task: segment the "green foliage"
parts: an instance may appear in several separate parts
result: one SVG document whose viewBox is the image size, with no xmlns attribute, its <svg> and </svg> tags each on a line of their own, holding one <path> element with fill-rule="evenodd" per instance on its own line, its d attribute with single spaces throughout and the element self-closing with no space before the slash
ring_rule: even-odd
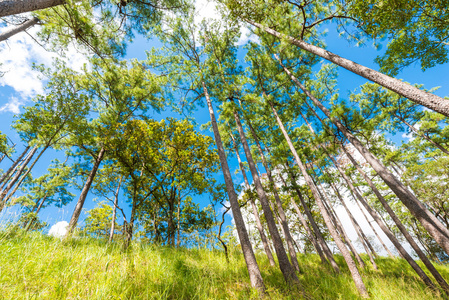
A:
<svg viewBox="0 0 449 300">
<path fill-rule="evenodd" d="M 84 234 L 101 239 L 107 240 L 109 238 L 110 230 L 112 223 L 112 218 L 113 208 L 104 201 L 96 202 L 97 203 L 96 207 L 85 212 L 87 216 L 84 220 L 84 225 L 81 230 L 82 234 Z M 115 230 L 120 231 L 121 229 L 119 225 L 115 221 Z"/>
<path fill-rule="evenodd" d="M 389 0 L 385 1 L 367 0 L 351 0 L 347 2 L 348 13 L 359 21 L 358 25 L 373 38 L 389 38 L 388 48 L 383 56 L 376 59 L 381 67 L 381 71 L 395 75 L 403 68 L 419 60 L 423 71 L 436 65 L 448 62 L 448 38 L 449 30 L 448 21 L 449 13 L 447 9 L 448 2 L 446 0 L 430 1 Z"/>
</svg>

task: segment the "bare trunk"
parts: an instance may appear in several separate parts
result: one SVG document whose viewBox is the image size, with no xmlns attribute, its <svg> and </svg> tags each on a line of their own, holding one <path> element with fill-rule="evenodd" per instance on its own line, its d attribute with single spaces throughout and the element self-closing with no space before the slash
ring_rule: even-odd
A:
<svg viewBox="0 0 449 300">
<path fill-rule="evenodd" d="M 249 274 L 251 285 L 262 293 L 265 293 L 265 288 L 261 274 L 252 248 L 248 235 L 234 188 L 234 186 L 222 142 L 211 101 L 207 89 L 206 85 L 203 80 L 202 84 L 203 90 L 209 111 L 217 149 L 224 177 L 227 191 L 238 235 Z"/>
<path fill-rule="evenodd" d="M 0 34 L 0 42 L 6 40 L 14 35 L 26 30 L 31 27 L 37 24 L 38 24 L 39 20 L 37 17 L 34 17 L 28 20 L 27 20 L 21 24 L 13 27 L 13 28 L 8 29 L 1 33 Z"/>
<path fill-rule="evenodd" d="M 63 4 L 66 2 L 63 0 L 0 0 L 0 17 L 3 17 L 23 13 L 47 8 Z"/>
<path fill-rule="evenodd" d="M 354 146 L 402 202 L 417 219 L 435 240 L 444 250 L 449 255 L 449 230 L 416 198 L 414 194 L 409 191 L 403 183 L 399 180 L 366 148 L 362 144 L 355 136 L 351 134 L 347 128 L 337 119 L 331 116 L 329 110 L 304 87 L 291 73 L 284 65 L 280 62 L 284 70 L 301 90 L 308 96 L 344 135 Z"/>
<path fill-rule="evenodd" d="M 25 231 L 29 231 L 29 229 L 30 229 L 32 225 L 35 221 L 37 217 L 37 215 L 42 207 L 43 207 L 43 205 L 47 197 L 46 194 L 41 201 L 38 207 L 37 206 L 36 214 L 36 218 L 34 218 L 30 220 L 29 221 L 26 227 L 25 226 Z"/>
<path fill-rule="evenodd" d="M 261 240 L 266 254 L 271 266 L 275 266 L 276 265 L 268 243 L 268 240 L 265 234 L 256 205 L 254 201 L 251 196 L 250 202 L 252 207 L 253 214 L 255 218 L 257 228 L 261 237 Z M 234 137 L 231 132 L 230 136 L 233 142 L 234 148 L 238 161 L 244 180 L 246 189 L 250 192 L 250 187 L 248 179 L 246 174 L 245 169 L 241 160 L 237 145 Z"/>
<path fill-rule="evenodd" d="M 108 242 L 111 243 L 113 239 L 115 229 L 116 217 L 116 213 L 118 202 L 118 197 L 122 181 L 122 177 L 120 177 L 116 192 L 115 191 L 114 200 L 114 205 L 112 218 L 110 231 L 109 238 Z"/>
<path fill-rule="evenodd" d="M 177 216 L 177 238 L 176 245 L 179 249 L 180 246 L 181 240 L 180 232 L 181 234 L 180 221 L 181 203 L 181 195 L 179 195 L 178 198 Z"/>
<path fill-rule="evenodd" d="M 283 230 L 287 245 L 291 261 L 293 265 L 297 272 L 301 272 L 294 247 L 293 240 L 287 221 L 287 220 L 278 192 L 275 182 L 272 175 L 271 170 L 268 164 L 254 128 L 252 126 L 249 119 L 247 119 L 247 123 L 249 127 L 252 134 L 254 140 L 256 144 L 264 167 L 267 173 L 267 176 L 271 186 L 275 200 L 280 220 L 281 226 Z"/>
<path fill-rule="evenodd" d="M 290 36 L 278 32 L 255 22 L 247 21 L 251 24 L 278 38 L 282 38 L 290 43 L 299 47 L 304 50 L 314 54 L 323 58 L 354 73 L 363 77 L 405 97 L 416 103 L 424 106 L 432 110 L 449 117 L 449 101 L 445 99 L 420 89 L 402 81 L 361 65 L 337 55 L 324 49 L 307 43 L 302 40 L 298 40 Z"/>
<path fill-rule="evenodd" d="M 374 260 L 373 253 L 377 258 L 377 254 L 365 235 L 363 231 L 347 206 L 343 198 L 338 190 L 333 183 L 329 183 L 334 191 L 342 204 L 344 206 L 345 210 L 348 215 L 353 226 L 354 227 L 359 239 L 362 244 L 364 248 L 366 253 L 368 254 L 372 265 L 373 265 L 374 269 L 378 270 L 377 265 Z"/>
<path fill-rule="evenodd" d="M 331 222 L 330 218 L 325 208 L 321 198 L 316 187 L 313 182 L 295 149 L 292 142 L 287 133 L 283 124 L 276 111 L 271 103 L 269 103 L 279 126 L 286 140 L 298 166 L 307 184 L 311 190 L 314 197 L 321 212 L 329 231 L 338 247 L 347 264 L 350 271 L 355 284 L 358 290 L 362 297 L 368 298 L 369 296 L 360 274 L 353 259 L 352 258 Z"/>
<path fill-rule="evenodd" d="M 273 245 L 277 255 L 280 268 L 287 283 L 292 283 L 299 284 L 299 280 L 295 272 L 295 270 L 290 263 L 277 228 L 275 222 L 269 203 L 268 199 L 262 185 L 249 147 L 244 133 L 243 128 L 236 110 L 234 110 L 234 116 L 242 145 L 244 150 L 251 173 L 253 177 L 253 181 L 265 216 L 270 234 L 273 240 Z"/>
<path fill-rule="evenodd" d="M 422 251 L 411 236 L 407 229 L 405 227 L 394 212 L 371 180 L 343 145 L 341 145 L 345 153 L 351 161 L 353 165 L 357 168 L 358 172 L 361 174 L 372 190 L 387 212 L 393 220 L 398 228 L 412 247 L 415 252 L 437 281 L 443 289 L 447 294 L 449 291 L 449 287 L 447 283 L 441 275 L 435 268 L 428 258 Z M 392 233 L 386 227 L 381 220 L 377 221 L 372 214 L 373 217 L 380 226 L 380 222 L 385 228 L 380 227 L 386 234 L 386 229 L 393 237 L 388 236 L 395 246 L 399 249 L 395 243 L 392 239 L 393 238 L 400 247 L 402 247 Z M 407 260 L 426 284 L 432 287 L 434 284 L 430 285 L 426 282 L 431 281 L 427 276 L 423 277 L 423 271 L 419 268 L 418 272 L 404 255 L 402 252 L 400 252 L 403 257 L 407 259 Z M 357 193 L 357 197 L 362 204 L 366 207 L 368 205 L 361 196 L 361 195 Z"/>
<path fill-rule="evenodd" d="M 31 165 L 27 170 L 24 175 L 23 174 L 19 181 L 16 185 L 11 193 L 5 198 L 4 202 L 6 203 L 15 193 L 21 185 L 24 180 L 25 180 L 27 176 L 31 171 L 44 152 L 48 149 L 49 146 L 46 146 L 39 154 L 35 159 Z"/>
<path fill-rule="evenodd" d="M 4 208 L 7 199 L 5 199 L 7 194 L 17 181 L 24 170 L 38 149 L 36 145 L 28 155 L 26 159 L 20 167 L 16 174 L 11 180 L 8 184 L 6 188 L 4 189 L 0 195 L 0 211 Z"/>
<path fill-rule="evenodd" d="M 65 238 L 70 236 L 73 232 L 76 226 L 84 204 L 85 200 L 90 189 L 90 187 L 93 181 L 100 164 L 103 159 L 106 150 L 102 147 L 99 152 L 97 158 L 96 156 L 95 162 L 91 171 L 82 190 L 76 206 L 71 218 L 67 231 Z"/>
<path fill-rule="evenodd" d="M 327 261 L 322 250 L 307 223 L 294 199 L 290 199 L 301 223 L 306 232 L 308 239 L 309 239 L 316 250 L 318 255 L 319 255 L 322 263 L 326 265 Z"/>
<path fill-rule="evenodd" d="M 295 177 L 292 172 L 288 172 L 292 180 L 293 184 L 293 186 L 300 201 L 302 205 L 310 223 L 311 224 L 316 236 L 319 243 L 323 251 L 330 263 L 336 273 L 340 273 L 340 269 L 337 264 L 333 256 L 333 254 L 329 248 L 320 231 L 318 226 L 315 221 L 299 189 L 296 185 L 296 181 Z"/>
<path fill-rule="evenodd" d="M 356 259 L 360 266 L 360 267 L 364 269 L 366 267 L 365 263 L 354 246 L 352 242 L 349 238 L 338 216 L 335 211 L 331 205 L 330 201 L 325 199 L 322 195 L 321 193 L 323 203 L 329 214 L 335 226 L 340 233 L 340 235 L 343 241 L 349 248 L 349 249 L 353 255 Z"/>
<path fill-rule="evenodd" d="M 18 158 L 14 162 L 7 171 L 7 172 L 4 173 L 0 179 L 0 183 L 3 183 L 3 181 L 7 180 L 8 177 L 13 171 L 28 151 L 30 149 L 30 145 L 29 147 L 28 145 Z"/>
<path fill-rule="evenodd" d="M 356 203 L 363 215 L 366 221 L 369 225 L 372 230 L 381 244 L 388 254 L 390 258 L 394 258 L 394 256 L 393 254 L 385 244 L 379 235 L 377 231 L 369 220 L 364 211 L 360 205 L 360 204 L 357 200 Z M 356 185 L 355 187 L 356 189 L 363 197 Z"/>
</svg>

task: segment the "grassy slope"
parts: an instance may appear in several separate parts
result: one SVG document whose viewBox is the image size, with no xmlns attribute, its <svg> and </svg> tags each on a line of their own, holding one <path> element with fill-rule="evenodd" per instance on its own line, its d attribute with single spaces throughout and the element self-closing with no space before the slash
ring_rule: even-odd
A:
<svg viewBox="0 0 449 300">
<path fill-rule="evenodd" d="M 109 245 L 93 240 L 78 240 L 66 242 L 33 233 L 24 236 L 0 237 L 0 299 L 243 299 L 256 298 L 256 294 L 251 290 L 244 261 L 238 252 L 231 254 L 229 265 L 221 252 L 204 249 L 173 249 L 148 245 L 134 244 L 131 251 L 123 253 L 118 245 Z M 377 262 L 381 271 L 367 270 L 363 271 L 363 277 L 372 299 L 440 299 L 438 295 L 429 291 L 416 277 L 404 261 L 399 259 L 378 258 Z M 347 269 L 343 269 L 343 274 L 338 276 L 320 264 L 319 258 L 315 255 L 298 255 L 303 272 L 299 277 L 307 295 L 315 299 L 358 299 L 357 292 Z M 261 254 L 258 258 L 265 282 L 272 299 L 300 299 L 300 294 L 288 288 L 284 283 L 280 271 L 271 267 Z M 438 266 L 443 276 L 449 280 L 449 267 Z M 344 265 L 342 258 L 337 257 L 340 266 Z"/>
</svg>

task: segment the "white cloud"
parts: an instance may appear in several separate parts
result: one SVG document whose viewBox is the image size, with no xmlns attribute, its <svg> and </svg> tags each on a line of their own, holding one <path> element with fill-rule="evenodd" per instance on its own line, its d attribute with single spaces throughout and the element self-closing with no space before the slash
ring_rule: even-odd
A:
<svg viewBox="0 0 449 300">
<path fill-rule="evenodd" d="M 255 43 L 260 44 L 260 42 L 259 37 L 250 31 L 249 28 L 245 27 L 241 27 L 240 29 L 241 35 L 239 39 L 236 44 L 237 46 L 241 46 L 244 45 L 250 41 Z"/>
<path fill-rule="evenodd" d="M 11 87 L 17 94 L 16 98 L 11 97 L 10 102 L 2 105 L 1 111 L 10 111 L 16 113 L 20 112 L 17 107 L 36 95 L 44 92 L 44 82 L 39 78 L 40 73 L 32 68 L 33 63 L 50 66 L 54 57 L 60 57 L 56 53 L 50 52 L 36 42 L 31 36 L 35 37 L 40 28 L 36 26 L 28 30 L 29 35 L 23 32 L 13 36 L 6 41 L 0 43 L 1 64 L 0 69 L 4 74 L 0 79 L 0 87 Z M 77 52 L 74 47 L 68 47 L 67 52 L 67 58 L 68 66 L 74 69 L 79 70 L 87 60 L 85 56 Z"/>
<path fill-rule="evenodd" d="M 68 225 L 69 225 L 68 222 L 64 221 L 60 221 L 52 226 L 49 231 L 48 234 L 50 236 L 61 238 L 66 234 Z"/>
<path fill-rule="evenodd" d="M 0 113 L 7 112 L 11 112 L 15 114 L 21 113 L 20 112 L 19 106 L 23 104 L 19 99 L 15 97 L 11 97 L 9 102 L 4 105 L 0 107 Z"/>
</svg>

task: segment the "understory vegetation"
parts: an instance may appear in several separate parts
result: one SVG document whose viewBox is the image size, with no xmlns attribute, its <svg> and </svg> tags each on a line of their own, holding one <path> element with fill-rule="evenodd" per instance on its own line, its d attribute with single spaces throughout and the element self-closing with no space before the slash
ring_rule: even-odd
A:
<svg viewBox="0 0 449 300">
<path fill-rule="evenodd" d="M 102 240 L 89 238 L 62 240 L 37 233 L 8 232 L 4 231 L 0 235 L 0 287 L 2 299 L 244 299 L 259 298 L 255 290 L 251 288 L 244 259 L 237 247 L 229 251 L 229 263 L 222 251 L 204 248 L 175 248 L 135 242 L 124 252 L 121 243 L 107 243 Z M 256 255 L 269 296 L 273 299 L 360 299 L 360 297 L 342 257 L 336 254 L 336 260 L 342 270 L 342 274 L 336 277 L 331 268 L 321 264 L 317 254 L 297 254 L 302 271 L 298 276 L 304 291 L 296 290 L 285 283 L 278 267 L 270 267 L 265 255 Z M 418 278 L 404 260 L 381 257 L 375 260 L 380 270 L 376 271 L 369 267 L 361 271 L 371 299 L 444 299 L 441 296 L 429 290 Z M 449 271 L 449 267 L 437 265 L 439 272 L 447 278 Z"/>
</svg>

